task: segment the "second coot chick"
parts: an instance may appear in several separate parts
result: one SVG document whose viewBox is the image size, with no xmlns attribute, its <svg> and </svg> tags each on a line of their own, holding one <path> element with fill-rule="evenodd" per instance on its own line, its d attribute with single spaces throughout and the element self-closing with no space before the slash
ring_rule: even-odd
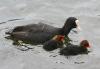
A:
<svg viewBox="0 0 100 69">
<path fill-rule="evenodd" d="M 60 51 L 60 55 L 67 55 L 65 56 L 73 55 L 84 54 L 88 54 L 89 53 L 88 48 L 90 48 L 89 42 L 86 40 L 82 40 L 84 41 L 80 41 L 82 42 L 78 45 L 69 44 L 64 48 Z"/>
<path fill-rule="evenodd" d="M 64 37 L 63 35 L 56 35 L 54 38 L 48 41 L 43 44 L 43 48 L 47 51 L 50 51 L 54 50 L 58 48 L 62 48 L 63 47 Z"/>
</svg>

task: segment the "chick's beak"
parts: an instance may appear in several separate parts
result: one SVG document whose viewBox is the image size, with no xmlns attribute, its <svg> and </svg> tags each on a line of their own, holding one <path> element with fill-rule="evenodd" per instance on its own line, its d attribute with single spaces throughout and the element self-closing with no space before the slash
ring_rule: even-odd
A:
<svg viewBox="0 0 100 69">
<path fill-rule="evenodd" d="M 87 48 L 88 52 L 91 52 L 93 50 L 91 49 L 93 48 L 89 47 Z"/>
<path fill-rule="evenodd" d="M 76 22 L 77 28 L 78 31 L 82 31 L 81 30 L 79 23 L 79 20 L 74 21 Z"/>
</svg>

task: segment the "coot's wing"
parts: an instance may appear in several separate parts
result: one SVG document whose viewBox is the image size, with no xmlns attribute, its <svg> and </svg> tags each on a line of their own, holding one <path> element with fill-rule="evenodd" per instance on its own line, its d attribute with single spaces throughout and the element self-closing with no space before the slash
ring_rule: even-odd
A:
<svg viewBox="0 0 100 69">
<path fill-rule="evenodd" d="M 23 39 L 28 38 L 26 37 L 30 34 L 27 32 L 13 32 L 12 31 L 11 36 L 18 39 Z"/>
<path fill-rule="evenodd" d="M 15 27 L 12 32 L 20 32 L 24 31 L 25 32 L 36 32 L 34 33 L 39 32 L 52 32 L 58 29 L 58 28 L 51 26 L 43 23 L 39 23 L 37 24 L 33 24 L 22 26 Z"/>
<path fill-rule="evenodd" d="M 26 42 L 30 42 L 34 44 L 41 44 L 51 39 L 52 39 L 55 34 L 54 33 L 42 32 L 12 32 L 11 37 L 17 40 L 21 40 Z"/>
<path fill-rule="evenodd" d="M 58 31 L 58 28 L 51 26 L 47 24 L 41 23 L 39 23 L 35 25 L 31 25 L 31 27 L 29 26 L 30 27 L 29 31 L 34 32 L 36 32 L 34 33 L 38 32 L 51 33 Z"/>
</svg>

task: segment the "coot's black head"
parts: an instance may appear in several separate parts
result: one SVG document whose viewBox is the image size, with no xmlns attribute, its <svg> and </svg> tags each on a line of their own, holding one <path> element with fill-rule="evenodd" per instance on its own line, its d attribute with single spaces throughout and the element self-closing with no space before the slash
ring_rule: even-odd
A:
<svg viewBox="0 0 100 69">
<path fill-rule="evenodd" d="M 71 29 L 76 28 L 80 29 L 79 24 L 79 20 L 77 18 L 73 17 L 69 17 L 65 22 L 64 26 L 63 26 L 61 34 L 66 35 L 68 35 L 71 30 Z"/>
<path fill-rule="evenodd" d="M 71 26 L 71 28 L 77 28 L 78 26 L 78 19 L 74 17 L 70 17 L 66 20 L 65 25 L 66 26 Z"/>
<path fill-rule="evenodd" d="M 76 28 L 77 26 L 75 22 L 77 19 L 74 17 L 70 17 L 66 20 L 65 24 L 66 26 L 69 25 L 73 27 L 71 28 Z"/>
</svg>

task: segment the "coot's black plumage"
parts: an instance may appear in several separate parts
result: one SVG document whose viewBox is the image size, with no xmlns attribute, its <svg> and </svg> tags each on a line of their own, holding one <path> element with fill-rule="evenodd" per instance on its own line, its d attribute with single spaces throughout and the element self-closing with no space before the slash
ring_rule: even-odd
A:
<svg viewBox="0 0 100 69">
<path fill-rule="evenodd" d="M 90 48 L 89 42 L 87 40 L 83 40 L 80 44 L 81 45 L 78 45 L 68 44 L 65 48 L 60 51 L 60 55 L 63 55 L 68 56 L 73 55 L 84 54 L 88 54 L 89 52 L 87 48 Z"/>
<path fill-rule="evenodd" d="M 51 51 L 54 50 L 58 48 L 63 48 L 64 36 L 62 35 L 58 35 L 56 36 L 52 39 L 48 41 L 43 44 L 43 48 L 47 51 Z"/>
<path fill-rule="evenodd" d="M 6 34 L 9 34 L 11 38 L 17 42 L 19 40 L 21 40 L 26 43 L 29 42 L 27 43 L 38 44 L 42 44 L 47 41 L 54 37 L 55 35 L 59 35 L 58 34 L 67 36 L 71 30 L 71 29 L 79 27 L 78 26 L 76 21 L 78 20 L 74 17 L 69 17 L 66 21 L 63 27 L 61 28 L 54 27 L 46 24 L 41 23 L 37 24 L 26 25 L 24 26 L 19 26 L 13 29 L 12 32 L 6 32 Z"/>
</svg>

